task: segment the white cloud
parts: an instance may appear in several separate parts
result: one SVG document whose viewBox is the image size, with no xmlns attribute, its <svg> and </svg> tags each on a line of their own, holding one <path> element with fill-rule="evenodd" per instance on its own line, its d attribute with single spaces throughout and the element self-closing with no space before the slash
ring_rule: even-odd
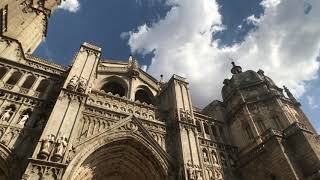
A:
<svg viewBox="0 0 320 180">
<path fill-rule="evenodd" d="M 260 19 L 256 17 L 254 16 L 256 15 L 252 15 L 248 17 L 247 17 L 246 21 L 249 23 L 251 23 L 255 25 L 258 25 L 260 21 Z"/>
<path fill-rule="evenodd" d="M 244 70 L 249 69 L 258 70 L 260 67 L 280 85 L 286 84 L 295 94 L 299 96 L 303 94 L 305 90 L 305 81 L 315 78 L 320 63 L 315 60 L 319 56 L 320 40 L 320 25 L 319 21 L 320 13 L 320 1 L 316 0 L 309 0 L 308 3 L 313 7 L 306 15 L 304 1 L 300 0 L 265 0 L 260 4 L 265 8 L 265 13 L 259 18 L 254 18 L 257 28 L 246 36 L 244 42 L 236 44 L 231 47 L 221 48 L 218 47 L 218 40 L 212 40 L 212 33 L 220 30 L 224 28 L 219 11 L 219 6 L 216 1 L 210 0 L 166 0 L 170 4 L 177 4 L 167 14 L 165 18 L 149 27 L 146 25 L 138 26 L 137 31 L 128 33 L 129 37 L 129 44 L 132 52 L 145 54 L 151 52 L 155 55 L 150 66 L 147 71 L 156 77 L 163 73 L 168 78 L 174 73 L 187 77 L 190 82 L 194 105 L 204 105 L 214 99 L 221 99 L 220 91 L 221 93 L 222 82 L 226 77 L 230 77 L 230 61 L 227 57 L 234 57 L 240 65 L 242 65 Z"/>
<path fill-rule="evenodd" d="M 306 96 L 309 106 L 313 109 L 319 108 L 319 106 L 316 102 L 316 100 L 314 96 Z"/>
<path fill-rule="evenodd" d="M 62 2 L 60 6 L 58 7 L 60 8 L 68 11 L 73 13 L 77 12 L 80 8 L 80 4 L 78 0 L 62 0 Z"/>
</svg>

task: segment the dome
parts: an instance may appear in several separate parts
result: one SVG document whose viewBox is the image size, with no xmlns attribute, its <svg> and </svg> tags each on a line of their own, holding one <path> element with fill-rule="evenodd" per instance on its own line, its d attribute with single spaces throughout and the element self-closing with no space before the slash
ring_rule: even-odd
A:
<svg viewBox="0 0 320 180">
<path fill-rule="evenodd" d="M 242 72 L 242 68 L 239 66 L 237 66 L 233 63 L 232 62 L 233 68 L 231 69 L 231 73 L 233 74 L 231 79 L 225 79 L 223 83 L 224 83 L 224 85 L 222 89 L 222 96 L 224 100 L 230 96 L 234 91 L 235 89 L 244 87 L 264 81 L 264 80 L 269 81 L 273 84 L 275 83 L 268 77 L 264 76 L 263 72 L 264 71 L 260 70 L 257 72 L 256 72 L 252 70 L 248 70 L 244 72 Z"/>
</svg>

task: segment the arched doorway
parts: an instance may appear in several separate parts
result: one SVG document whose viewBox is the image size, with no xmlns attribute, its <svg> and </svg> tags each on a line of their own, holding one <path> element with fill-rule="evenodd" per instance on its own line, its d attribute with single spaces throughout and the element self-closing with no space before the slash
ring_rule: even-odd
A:
<svg viewBox="0 0 320 180">
<path fill-rule="evenodd" d="M 144 86 L 140 86 L 137 90 L 135 94 L 135 101 L 138 101 L 142 103 L 150 104 L 154 104 L 154 97 L 152 93 L 148 88 Z"/>
<path fill-rule="evenodd" d="M 114 141 L 103 146 L 99 148 L 89 155 L 74 172 L 71 179 L 76 180 L 125 180 L 165 180 L 169 179 L 167 170 L 164 170 L 163 165 L 159 161 L 159 157 L 155 157 L 153 153 L 143 144 L 132 138 L 128 138 L 117 141 Z"/>
<path fill-rule="evenodd" d="M 102 86 L 104 87 L 100 88 L 107 93 L 109 93 L 109 92 L 113 94 L 114 95 L 118 94 L 121 97 L 125 96 L 126 92 L 125 88 L 119 83 L 115 81 L 111 81 L 113 82 L 109 82 Z"/>
</svg>

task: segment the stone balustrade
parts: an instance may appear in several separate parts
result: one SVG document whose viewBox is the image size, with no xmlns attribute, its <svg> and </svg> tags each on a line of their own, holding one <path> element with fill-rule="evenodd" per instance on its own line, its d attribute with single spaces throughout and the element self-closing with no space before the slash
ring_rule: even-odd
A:
<svg viewBox="0 0 320 180">
<path fill-rule="evenodd" d="M 92 91 L 87 101 L 88 106 L 89 105 L 94 106 L 112 111 L 120 113 L 129 114 L 133 114 L 138 118 L 139 118 L 152 121 L 163 121 L 163 120 L 159 118 L 159 112 L 155 106 L 144 103 L 140 103 L 139 101 L 135 101 L 135 102 L 125 98 L 126 97 L 121 97 L 117 95 L 113 95 L 112 93 L 107 93 L 96 91 Z"/>
</svg>

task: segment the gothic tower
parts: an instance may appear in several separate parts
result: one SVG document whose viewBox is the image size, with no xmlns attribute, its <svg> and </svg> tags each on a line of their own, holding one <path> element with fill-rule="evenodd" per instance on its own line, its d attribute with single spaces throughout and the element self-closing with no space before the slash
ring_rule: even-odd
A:
<svg viewBox="0 0 320 180">
<path fill-rule="evenodd" d="M 257 72 L 250 70 L 243 72 L 241 67 L 234 64 L 231 70 L 232 78 L 223 80 L 222 101 L 215 100 L 203 109 L 192 106 L 188 80 L 175 74 L 166 82 L 156 79 L 141 69 L 136 59 L 132 56 L 122 61 L 102 59 L 101 48 L 86 42 L 81 45 L 71 65 L 67 67 L 31 55 L 46 34 L 49 15 L 60 5 L 61 0 L 2 0 L 0 4 L 0 17 L 1 21 L 0 32 L 0 180 L 76 179 L 143 180 L 258 180 L 315 180 L 320 179 L 320 140 L 315 130 L 300 108 L 300 104 L 286 87 L 280 89 L 261 69 Z"/>
<path fill-rule="evenodd" d="M 286 87 L 280 88 L 261 70 L 255 72 L 250 70 L 243 72 L 241 67 L 232 62 L 233 68 L 231 69 L 232 79 L 224 79 L 224 86 L 222 90 L 223 101 L 226 109 L 226 121 L 228 122 L 233 143 L 239 148 L 239 170 L 243 179 L 291 179 L 303 179 L 303 177 L 309 177 L 318 170 L 320 166 L 319 157 L 319 144 L 317 141 L 317 135 L 315 130 L 300 108 L 300 104 Z"/>
<path fill-rule="evenodd" d="M 30 54 L 34 52 L 34 51 L 41 42 L 46 35 L 47 31 L 48 18 L 61 2 L 61 0 L 4 0 L 0 2 L 0 17 L 1 21 L 0 32 L 1 36 L 0 53 L 3 56 L 8 56 L 14 52 L 19 53 L 23 55 L 22 51 Z"/>
</svg>

